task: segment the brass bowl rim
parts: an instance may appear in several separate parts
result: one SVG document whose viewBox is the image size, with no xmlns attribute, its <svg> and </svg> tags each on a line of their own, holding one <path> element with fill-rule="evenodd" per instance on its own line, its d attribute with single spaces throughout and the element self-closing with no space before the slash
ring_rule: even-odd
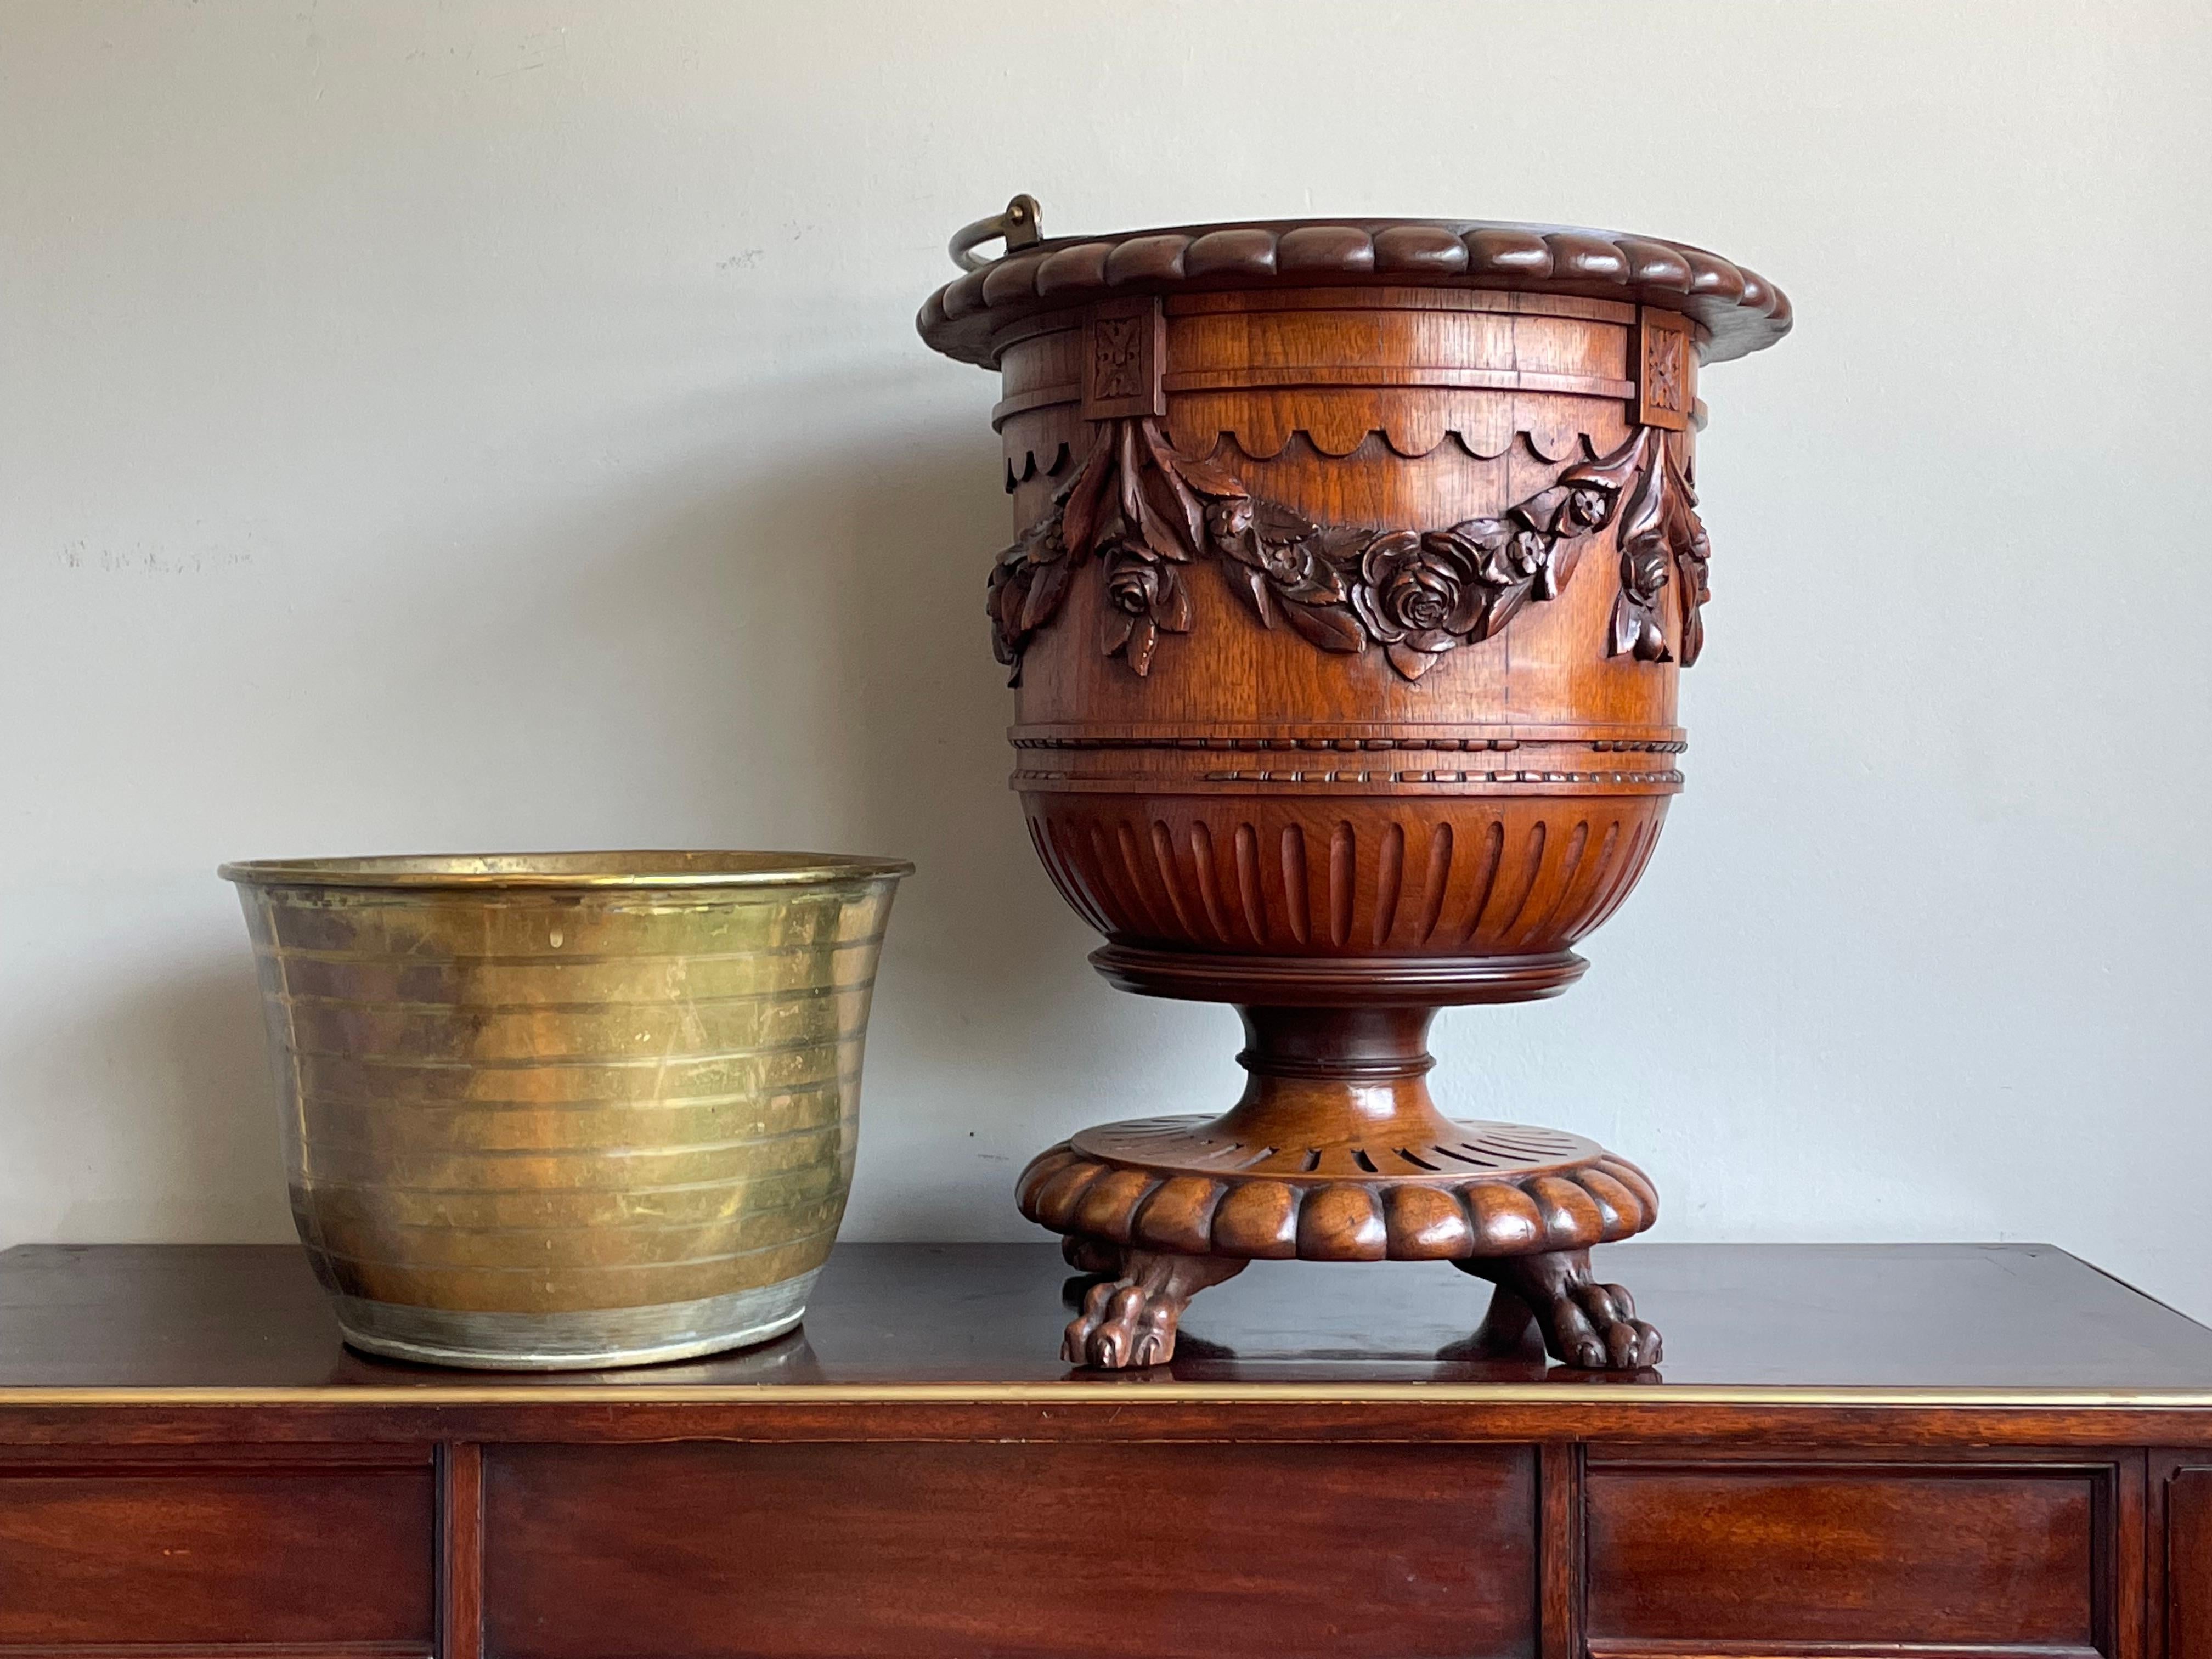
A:
<svg viewBox="0 0 2212 1659">
<path fill-rule="evenodd" d="M 859 855 L 781 851 L 629 849 L 573 852 L 455 854 L 406 854 L 227 861 L 216 872 L 222 879 L 252 887 L 307 887 L 413 890 L 732 889 L 775 888 L 893 879 L 913 873 L 911 861 Z"/>
</svg>

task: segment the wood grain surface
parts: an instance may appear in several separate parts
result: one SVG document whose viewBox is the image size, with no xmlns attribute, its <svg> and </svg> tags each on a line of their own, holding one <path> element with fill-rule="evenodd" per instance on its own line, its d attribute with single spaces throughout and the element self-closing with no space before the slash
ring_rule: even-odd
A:
<svg viewBox="0 0 2212 1659">
<path fill-rule="evenodd" d="M 0 1659 L 215 1659 L 740 1655 L 1524 1655 L 1542 1659 L 2203 1659 L 2212 1646 L 2212 1334 L 2050 1246 L 1628 1246 L 1621 1249 L 1675 1335 L 1663 1364 L 1606 1380 L 1472 1345 L 1464 1282 L 1448 1263 L 1256 1264 L 1201 1300 L 1175 1365 L 1115 1379 L 1042 1362 L 1030 1333 L 1063 1303 L 1066 1268 L 1047 1246 L 843 1246 L 794 1336 L 715 1361 L 553 1379 L 444 1373 L 348 1354 L 301 1253 L 287 1247 L 27 1247 L 0 1255 Z"/>
<path fill-rule="evenodd" d="M 489 1647 L 516 1659 L 743 1654 L 802 1659 L 939 1655 L 973 1659 L 1091 1659 L 1291 1651 L 1407 1659 L 1529 1651 L 1535 1631 L 1535 1462 L 1528 1449 L 1383 1447 L 1136 1446 L 722 1446 L 501 1449 L 487 1468 Z"/>
<path fill-rule="evenodd" d="M 1008 250 L 933 295 L 918 323 L 933 348 L 1000 372 L 998 428 L 1016 537 L 989 564 L 986 602 L 993 650 L 1015 690 L 1014 776 L 1036 854 L 1066 901 L 1109 941 L 1094 961 L 1119 988 L 1280 1012 L 1315 1040 L 1258 1024 L 1240 1058 L 1254 1081 L 1231 1110 L 1166 1134 L 1155 1119 L 1113 1123 L 1042 1153 L 1021 1183 L 1021 1208 L 1103 1279 L 1061 1338 L 1066 1358 L 1105 1370 L 1170 1363 L 1191 1297 L 1256 1260 L 1455 1259 L 1493 1284 L 1492 1333 L 1532 1333 L 1552 1357 L 1593 1371 L 1638 1372 L 1662 1358 L 1660 1330 L 1587 1252 L 1653 1224 L 1657 1189 L 1632 1163 L 1487 1158 L 1491 1125 L 1454 1124 L 1425 1103 L 1426 1052 L 1411 1043 L 1392 1111 L 1370 1109 L 1376 1070 L 1345 1008 L 1414 1020 L 1437 1006 L 1557 995 L 1583 968 L 1572 948 L 1629 899 L 1683 781 L 1677 678 L 1703 653 L 1712 545 L 1696 510 L 1700 365 L 1774 343 L 1790 327 L 1789 302 L 1764 279 L 1697 249 L 1613 233 L 1424 220 L 1232 224 L 1034 242 L 1036 202 L 1008 205 Z M 1357 1166 L 1323 1182 L 1313 1173 L 1330 1158 Z"/>
</svg>

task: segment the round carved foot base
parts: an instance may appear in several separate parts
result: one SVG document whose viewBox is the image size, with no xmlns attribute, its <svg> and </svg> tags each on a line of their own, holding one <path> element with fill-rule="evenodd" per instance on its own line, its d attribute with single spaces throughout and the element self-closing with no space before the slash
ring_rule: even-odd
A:
<svg viewBox="0 0 2212 1659">
<path fill-rule="evenodd" d="M 1462 1271 L 1491 1281 L 1497 1288 L 1476 1342 L 1486 1352 L 1512 1352 L 1522 1346 L 1532 1325 L 1540 1334 L 1546 1351 L 1564 1364 L 1590 1370 L 1638 1370 L 1656 1365 L 1663 1354 L 1660 1333 L 1636 1316 L 1633 1301 L 1624 1286 L 1595 1283 L 1586 1250 L 1518 1257 L 1462 1260 L 1454 1264 Z"/>
<path fill-rule="evenodd" d="M 1657 1218 L 1657 1194 L 1640 1170 L 1589 1140 L 1558 1131 L 1500 1123 L 1440 1120 L 1445 1129 L 1410 1145 L 1345 1142 L 1318 1146 L 1253 1146 L 1237 1139 L 1216 1121 L 1194 1117 L 1137 1120 L 1086 1131 L 1034 1159 L 1019 1182 L 1021 1212 L 1043 1227 L 1130 1247 L 1192 1256 L 1327 1261 L 1492 1258 L 1580 1250 L 1642 1232 Z"/>
<path fill-rule="evenodd" d="M 1588 1249 L 1646 1230 L 1657 1218 L 1657 1195 L 1644 1173 L 1591 1140 L 1546 1127 L 1446 1118 L 1427 1092 L 1429 1006 L 1246 1003 L 1239 1008 L 1249 1041 L 1238 1060 L 1250 1075 L 1243 1097 L 1219 1118 L 1155 1117 L 1089 1128 L 1034 1159 L 1019 1182 L 1018 1205 L 1027 1218 L 1067 1237 L 1070 1265 L 1108 1277 L 1090 1289 L 1064 1348 L 1072 1362 L 1108 1367 L 1163 1363 L 1173 1352 L 1175 1327 L 1189 1297 L 1258 1258 L 1322 1261 L 1449 1260 L 1499 1285 L 1491 1338 L 1517 1346 L 1534 1323 L 1556 1358 L 1590 1368 L 1643 1367 L 1657 1358 L 1658 1337 L 1635 1319 L 1626 1295 L 1590 1279 Z"/>
</svg>

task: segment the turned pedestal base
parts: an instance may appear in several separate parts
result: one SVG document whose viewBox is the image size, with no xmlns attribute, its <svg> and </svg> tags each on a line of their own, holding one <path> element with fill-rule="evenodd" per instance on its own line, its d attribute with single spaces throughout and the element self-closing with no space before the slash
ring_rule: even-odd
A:
<svg viewBox="0 0 2212 1659">
<path fill-rule="evenodd" d="M 1642 1171 L 1590 1140 L 1553 1129 L 1443 1117 L 1429 1097 L 1425 1038 L 1432 1006 L 1242 1006 L 1249 1082 L 1239 1103 L 1218 1119 L 1163 1116 L 1087 1129 L 1034 1160 L 1020 1181 L 1019 1207 L 1031 1220 L 1066 1236 L 1070 1264 L 1100 1276 L 1065 1338 L 1070 1362 L 1109 1368 L 1158 1364 L 1172 1358 L 1177 1322 L 1190 1297 L 1258 1260 L 1445 1260 L 1496 1286 L 1480 1340 L 1499 1348 L 1518 1347 L 1534 1327 L 1555 1359 L 1587 1369 L 1637 1369 L 1657 1363 L 1662 1344 L 1625 1291 L 1592 1279 L 1589 1249 L 1641 1232 L 1656 1219 L 1657 1195 Z"/>
</svg>

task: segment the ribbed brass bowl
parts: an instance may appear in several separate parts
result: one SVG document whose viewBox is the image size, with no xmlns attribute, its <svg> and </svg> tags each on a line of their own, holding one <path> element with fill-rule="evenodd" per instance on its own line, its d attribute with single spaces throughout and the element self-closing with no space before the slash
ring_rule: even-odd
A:
<svg viewBox="0 0 2212 1659">
<path fill-rule="evenodd" d="M 842 1216 L 853 1170 L 863 1046 L 879 948 L 902 862 L 834 855 L 750 852 L 611 852 L 263 861 L 224 865 L 219 873 L 239 885 L 258 964 L 298 1231 L 350 1344 L 376 1353 L 461 1367 L 548 1370 L 674 1359 L 763 1340 L 796 1325 Z"/>
</svg>

